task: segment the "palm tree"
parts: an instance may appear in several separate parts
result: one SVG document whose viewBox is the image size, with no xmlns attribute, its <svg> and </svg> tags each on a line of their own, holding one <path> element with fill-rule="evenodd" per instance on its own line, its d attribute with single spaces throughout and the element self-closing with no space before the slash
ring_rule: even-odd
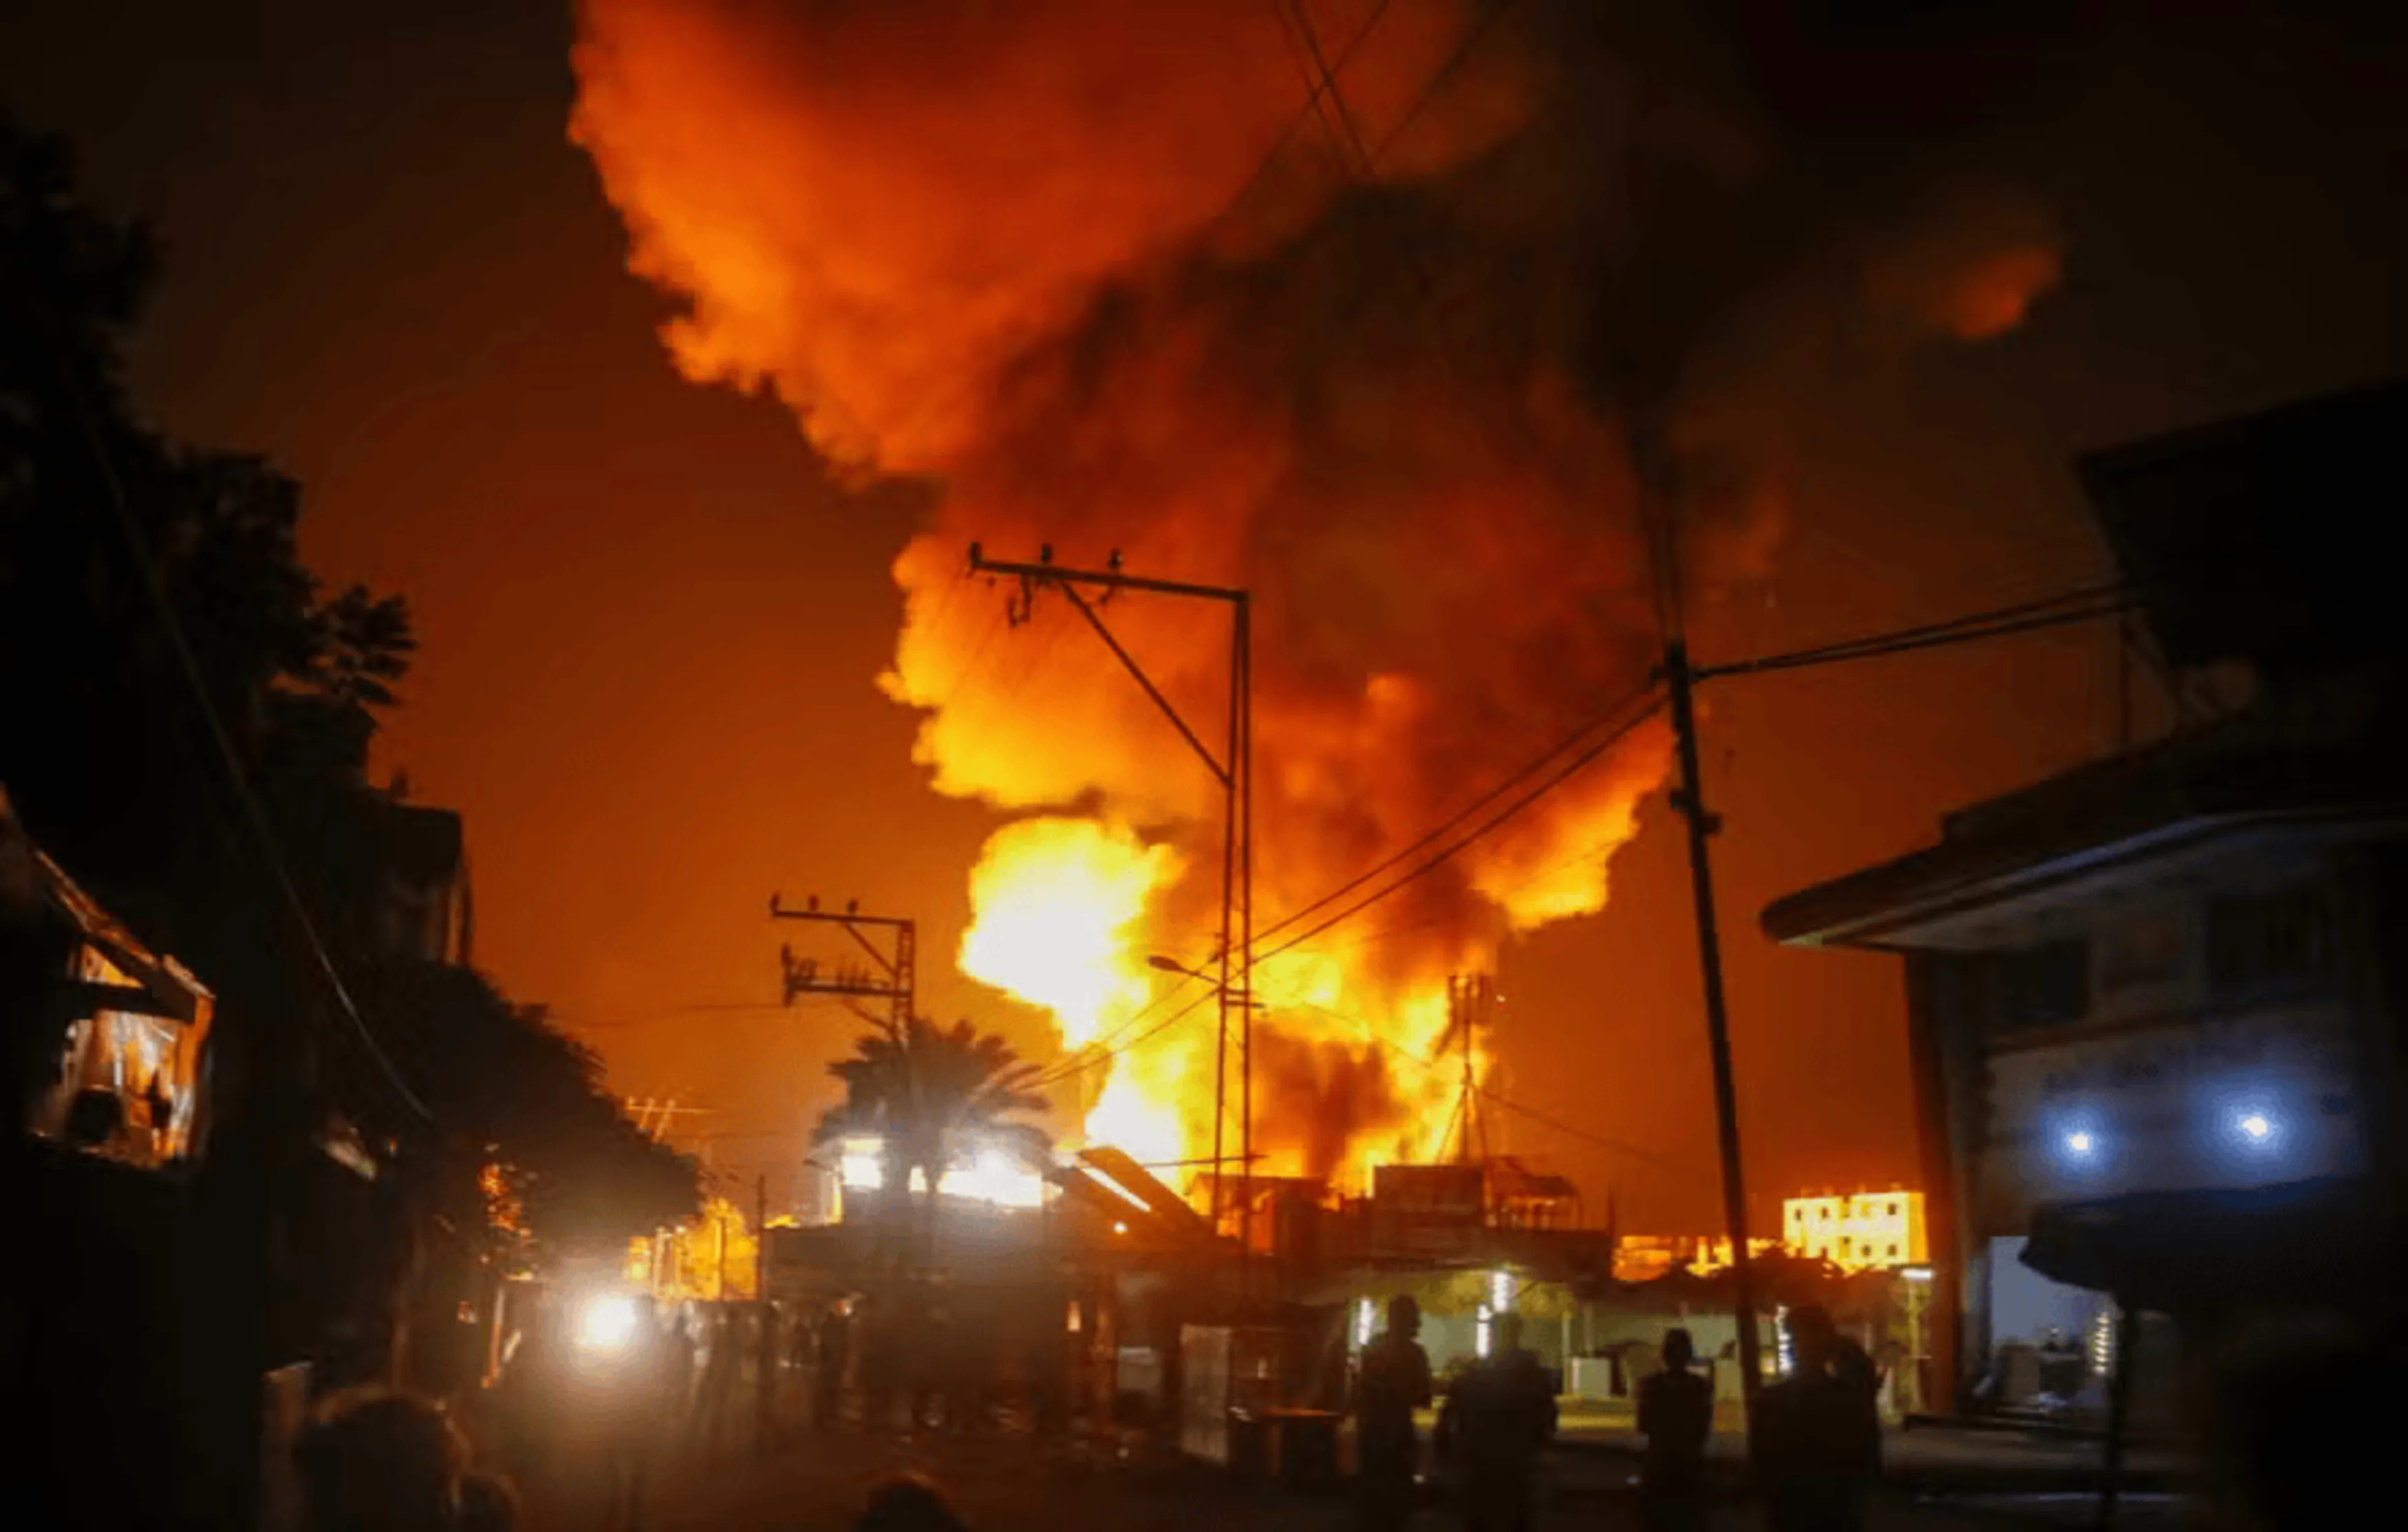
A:
<svg viewBox="0 0 2408 1532">
<path fill-rule="evenodd" d="M 1039 1161 L 1050 1152 L 1050 1138 L 1039 1125 L 1019 1119 L 1046 1109 L 1049 1100 L 1039 1089 L 1039 1067 L 1021 1058 L 1003 1037 L 977 1032 L 966 1019 L 946 1029 L 917 1016 L 904 1027 L 859 1037 L 853 1055 L 832 1064 L 828 1071 L 845 1084 L 845 1098 L 824 1113 L 812 1135 L 816 1145 L 857 1134 L 876 1134 L 882 1142 L 882 1190 L 908 1192 L 916 1174 L 922 1184 L 923 1222 L 932 1251 L 937 1188 L 954 1157 L 972 1142 L 996 1145 Z"/>
</svg>

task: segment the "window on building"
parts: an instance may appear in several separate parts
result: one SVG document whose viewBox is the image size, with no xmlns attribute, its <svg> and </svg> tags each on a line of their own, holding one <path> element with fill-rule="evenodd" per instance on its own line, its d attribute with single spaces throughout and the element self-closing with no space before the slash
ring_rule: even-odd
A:
<svg viewBox="0 0 2408 1532">
<path fill-rule="evenodd" d="M 1886 1250 L 1889 1257 L 1894 1259 L 1899 1257 L 1900 1253 L 1900 1247 L 1896 1243 L 1891 1243 Z"/>
<path fill-rule="evenodd" d="M 2332 977 L 2335 960 L 2329 907 L 2321 891 L 2311 886 L 2267 896 L 2212 900 L 2208 913 L 2208 959 L 2211 987 L 2224 997 L 2254 996 L 2312 989 Z"/>
<path fill-rule="evenodd" d="M 2001 1032 L 2013 1033 L 2062 1025 L 2081 1021 L 2087 1012 L 2089 1000 L 2089 951 L 2086 941 L 2070 938 L 2000 954 L 1997 1024 Z"/>
</svg>

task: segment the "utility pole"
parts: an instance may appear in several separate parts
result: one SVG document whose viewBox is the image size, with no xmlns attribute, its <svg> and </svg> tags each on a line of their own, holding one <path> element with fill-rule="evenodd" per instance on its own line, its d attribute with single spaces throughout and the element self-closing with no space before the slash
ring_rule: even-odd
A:
<svg viewBox="0 0 2408 1532">
<path fill-rule="evenodd" d="M 1470 1166 L 1486 1157 L 1489 1150 L 1486 1124 L 1480 1118 L 1473 1041 L 1474 1029 L 1485 1013 L 1489 981 L 1484 975 L 1449 978 L 1450 1014 L 1458 1037 L 1461 1074 L 1456 1117 L 1459 1123 L 1458 1164 Z M 1480 1144 L 1478 1160 L 1474 1153 L 1475 1133 Z"/>
<path fill-rule="evenodd" d="M 1710 854 L 1710 838 L 1719 830 L 1719 819 L 1708 811 L 1703 800 L 1693 694 L 1695 677 L 1683 639 L 1668 640 L 1663 668 L 1669 691 L 1682 779 L 1673 801 L 1685 821 L 1713 1082 L 1726 1215 L 1731 1244 L 1731 1269 L 1746 1439 L 1752 1454 L 1756 1446 L 1757 1408 L 1762 1383 L 1760 1348 L 1747 1228 L 1741 1145 Z"/>
<path fill-rule="evenodd" d="M 857 901 L 848 901 L 844 912 L 823 911 L 816 895 L 810 897 L 804 909 L 787 909 L 774 893 L 770 902 L 771 918 L 838 925 L 870 958 L 876 969 L 838 965 L 824 974 L 816 959 L 796 957 L 788 947 L 781 947 L 784 1004 L 790 1006 L 804 994 L 887 1000 L 891 1020 L 882 1024 L 899 1042 L 913 1017 L 916 960 L 916 922 L 910 918 L 860 914 Z M 892 931 L 892 952 L 882 950 L 865 932 L 878 930 Z"/>
<path fill-rule="evenodd" d="M 767 1216 L 766 1173 L 756 1175 L 755 1196 L 755 1278 L 753 1292 L 757 1328 L 755 1448 L 759 1455 L 767 1456 L 771 1447 L 776 1359 L 777 1352 L 772 1313 L 766 1291 L 770 1240 Z"/>
<path fill-rule="evenodd" d="M 987 560 L 979 543 L 969 548 L 969 571 L 1016 579 L 1021 590 L 1006 613 L 1014 626 L 1028 621 L 1039 588 L 1056 589 L 1093 629 L 1223 786 L 1225 798 L 1218 1041 L 1216 1049 L 1212 1200 L 1215 1229 L 1226 1212 L 1224 1181 L 1227 1054 L 1233 1009 L 1240 1030 L 1240 1137 L 1241 1250 L 1251 1261 L 1254 1200 L 1252 1186 L 1251 1037 L 1253 1021 L 1252 820 L 1251 597 L 1247 590 L 1139 577 L 1124 574 L 1117 550 L 1101 572 L 1055 566 L 1049 544 L 1035 564 Z M 1123 590 L 1219 602 L 1231 610 L 1230 691 L 1226 748 L 1216 756 L 1102 620 L 1096 609 Z M 1081 594 L 1082 588 L 1103 593 L 1094 603 Z"/>
</svg>

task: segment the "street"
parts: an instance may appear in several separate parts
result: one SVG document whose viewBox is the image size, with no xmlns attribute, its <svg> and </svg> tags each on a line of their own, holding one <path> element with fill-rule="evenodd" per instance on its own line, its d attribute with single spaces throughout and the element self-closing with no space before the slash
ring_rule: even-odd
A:
<svg viewBox="0 0 2408 1532">
<path fill-rule="evenodd" d="M 1025 1435 L 919 1439 L 844 1433 L 828 1439 L 805 1438 L 769 1462 L 737 1455 L 682 1462 L 658 1483 L 650 1525 L 660 1532 L 796 1532 L 849 1525 L 876 1483 L 897 1473 L 919 1473 L 940 1484 L 971 1527 L 986 1532 L 1085 1532 L 1089 1529 L 1244 1527 L 1250 1532 L 1320 1532 L 1351 1525 L 1343 1496 L 1244 1486 L 1203 1467 L 1171 1460 L 1039 1448 Z M 1891 1484 L 1874 1501 L 1867 1525 L 1878 1532 L 2093 1525 L 2095 1499 L 2040 1480 L 2019 1492 L 1995 1472 L 1952 1494 L 1928 1476 L 1938 1448 L 1915 1448 L 1926 1476 Z M 1617 1448 L 1575 1437 L 1551 1453 L 1541 1491 L 1538 1527 L 1637 1527 L 1629 1492 L 1636 1459 Z M 2155 1489 L 2129 1497 L 2117 1518 L 2120 1525 L 2145 1530 L 2184 1525 L 2180 1505 Z M 531 1498 L 526 1521 L 538 1532 L 581 1532 L 588 1524 Z M 1715 1511 L 1715 1528 L 1750 1529 L 1763 1525 L 1758 1507 L 1737 1496 Z M 1445 1532 L 1458 1524 L 1440 1489 L 1415 1523 L 1417 1532 Z"/>
</svg>

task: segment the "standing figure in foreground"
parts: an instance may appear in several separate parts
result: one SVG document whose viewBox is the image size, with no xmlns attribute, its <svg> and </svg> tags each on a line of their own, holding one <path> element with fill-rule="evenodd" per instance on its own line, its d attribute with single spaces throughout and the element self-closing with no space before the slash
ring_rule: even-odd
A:
<svg viewBox="0 0 2408 1532">
<path fill-rule="evenodd" d="M 1356 1392 L 1358 1524 L 1367 1532 L 1400 1532 L 1410 1520 L 1420 1465 L 1413 1413 L 1432 1402 L 1432 1380 L 1426 1353 L 1416 1339 L 1422 1316 L 1412 1296 L 1399 1294 L 1388 1304 L 1386 1330 L 1364 1350 Z"/>
<path fill-rule="evenodd" d="M 1455 1383 L 1450 1401 L 1462 1464 L 1465 1523 L 1474 1532 L 1527 1532 L 1534 1519 L 1533 1488 L 1541 1453 L 1555 1432 L 1555 1410 L 1554 1380 L 1523 1345 L 1520 1315 L 1507 1312 L 1495 1320 L 1495 1353 L 1468 1369 Z"/>
<path fill-rule="evenodd" d="M 1855 1532 L 1863 1525 L 1866 1498 L 1880 1471 L 1879 1376 L 1863 1349 L 1841 1335 L 1826 1310 L 1810 1304 L 1794 1310 L 1788 1319 L 1796 1373 L 1764 1392 L 1759 1423 L 1759 1463 L 1768 1494 L 1770 1525 L 1777 1532 Z"/>
<path fill-rule="evenodd" d="M 1713 1423 L 1713 1389 L 1709 1379 L 1691 1370 L 1695 1349 L 1687 1329 L 1676 1327 L 1666 1332 L 1662 1353 L 1663 1369 L 1642 1381 L 1638 1390 L 1637 1426 L 1646 1442 L 1641 1482 L 1642 1513 L 1645 1525 L 1661 1532 L 1694 1532 L 1704 1525 L 1704 1455 Z"/>
</svg>

